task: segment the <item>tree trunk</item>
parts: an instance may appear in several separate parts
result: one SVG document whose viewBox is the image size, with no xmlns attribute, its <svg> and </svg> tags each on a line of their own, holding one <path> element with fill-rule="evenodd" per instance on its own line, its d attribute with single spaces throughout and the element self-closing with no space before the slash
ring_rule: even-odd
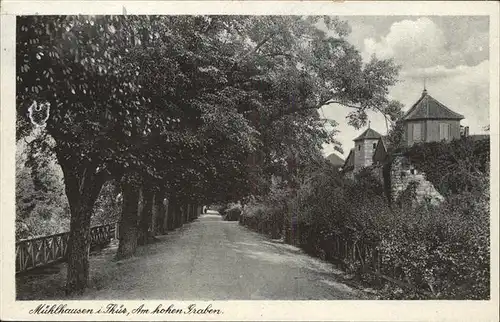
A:
<svg viewBox="0 0 500 322">
<path fill-rule="evenodd" d="M 183 209 L 182 205 L 178 202 L 177 205 L 175 212 L 177 216 L 177 223 L 176 228 L 180 228 L 184 224 L 183 221 L 183 213 L 182 209 Z"/>
<path fill-rule="evenodd" d="M 193 222 L 197 217 L 198 213 L 198 208 L 200 207 L 196 204 L 193 205 L 193 211 L 192 218 Z"/>
<path fill-rule="evenodd" d="M 67 254 L 67 271 L 66 294 L 78 293 L 82 293 L 88 285 L 89 274 L 90 226 L 93 208 L 101 189 L 107 178 L 104 172 L 97 172 L 97 163 L 93 162 L 77 160 L 73 158 L 69 151 L 64 151 L 61 149 L 56 149 L 57 158 L 64 175 L 65 190 L 70 208 L 71 215 Z"/>
<path fill-rule="evenodd" d="M 173 230 L 177 227 L 176 206 L 176 201 L 174 196 L 170 195 L 168 199 L 167 218 L 167 229 L 169 230 Z"/>
<path fill-rule="evenodd" d="M 183 206 L 177 201 L 176 209 L 175 212 L 177 220 L 176 228 L 178 228 L 182 227 L 183 223 Z"/>
<path fill-rule="evenodd" d="M 138 219 L 139 197 L 139 192 L 138 185 L 132 182 L 124 182 L 122 185 L 123 200 L 122 207 L 122 214 L 119 226 L 120 232 L 120 236 L 118 250 L 116 255 L 117 259 L 122 259 L 130 257 L 134 255 L 137 247 L 137 233 L 138 229 L 137 224 Z"/>
<path fill-rule="evenodd" d="M 155 192 L 152 199 L 152 215 L 150 229 L 150 235 L 153 236 L 153 237 L 157 235 L 157 231 L 158 211 L 158 207 L 156 203 L 157 196 Z"/>
<path fill-rule="evenodd" d="M 183 207 L 182 205 L 178 205 L 176 211 L 177 219 L 177 223 L 176 228 L 182 227 L 183 223 Z"/>
<path fill-rule="evenodd" d="M 187 204 L 183 204 L 182 209 L 182 225 L 183 225 L 188 222 L 188 218 L 189 205 Z"/>
<path fill-rule="evenodd" d="M 139 228 L 139 232 L 138 245 L 143 245 L 147 244 L 152 236 L 150 234 L 152 222 L 152 213 L 154 192 L 151 186 L 146 183 L 143 187 L 143 205 L 140 218 Z"/>
<path fill-rule="evenodd" d="M 166 235 L 167 231 L 172 229 L 170 225 L 169 227 L 169 222 L 171 221 L 170 214 L 170 203 L 169 199 L 165 197 L 163 200 L 163 204 L 165 207 L 164 214 L 165 212 L 165 222 L 163 225 L 163 230 Z"/>
<path fill-rule="evenodd" d="M 193 209 L 193 218 L 191 219 L 195 220 L 197 218 L 198 214 L 198 208 L 199 208 L 198 204 L 194 204 Z"/>
<path fill-rule="evenodd" d="M 92 213 L 92 208 L 87 205 L 79 205 L 75 207 L 72 207 L 70 225 L 70 230 L 67 255 L 67 271 L 66 294 L 77 293 L 82 293 L 87 286 L 88 282 L 89 274 L 90 228 L 90 224 Z"/>
<path fill-rule="evenodd" d="M 166 208 L 164 204 L 165 192 L 164 190 L 160 190 L 155 193 L 154 200 L 154 221 L 153 219 L 155 233 L 160 234 L 165 234 L 166 213 Z"/>
</svg>

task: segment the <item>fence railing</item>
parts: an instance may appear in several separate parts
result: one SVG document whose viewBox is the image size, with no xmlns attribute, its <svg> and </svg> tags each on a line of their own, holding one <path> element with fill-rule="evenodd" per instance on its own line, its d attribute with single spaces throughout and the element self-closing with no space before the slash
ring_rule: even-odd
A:
<svg viewBox="0 0 500 322">
<path fill-rule="evenodd" d="M 408 289 L 426 296 L 428 298 L 434 298 L 435 295 L 428 291 L 411 284 L 404 279 L 404 273 L 400 268 L 384 262 L 382 253 L 379 249 L 377 242 L 355 239 L 339 234 L 335 234 L 333 243 L 326 247 L 326 252 L 330 251 L 333 258 L 337 261 L 343 263 L 345 268 L 349 271 L 368 273 L 373 275 L 381 280 L 395 284 L 404 289 Z"/>
<path fill-rule="evenodd" d="M 16 242 L 16 274 L 28 271 L 35 268 L 45 266 L 65 259 L 66 257 L 68 246 L 69 232 L 62 233 L 23 240 Z M 91 247 L 100 246 L 104 245 L 117 238 L 118 231 L 116 222 L 108 224 L 92 227 L 90 230 L 90 239 Z"/>
<path fill-rule="evenodd" d="M 383 261 L 383 255 L 378 246 L 378 242 L 370 240 L 360 239 L 355 238 L 354 230 L 349 228 L 344 232 L 339 232 L 331 231 L 329 237 L 321 241 L 317 240 L 314 233 L 304 234 L 314 238 L 311 240 L 302 240 L 300 230 L 304 231 L 311 227 L 304 226 L 300 226 L 295 229 L 290 228 L 284 231 L 285 242 L 290 243 L 301 247 L 308 252 L 325 260 L 341 264 L 343 269 L 350 272 L 361 272 L 371 274 L 375 276 L 381 281 L 383 280 L 395 284 L 404 289 L 410 289 L 431 298 L 435 296 L 428 291 L 410 284 L 404 280 L 404 275 L 401 270 Z M 240 217 L 240 223 L 255 231 L 268 235 L 272 237 L 275 231 L 282 229 L 283 225 L 282 223 L 277 224 L 272 222 L 259 221 L 257 217 Z"/>
</svg>

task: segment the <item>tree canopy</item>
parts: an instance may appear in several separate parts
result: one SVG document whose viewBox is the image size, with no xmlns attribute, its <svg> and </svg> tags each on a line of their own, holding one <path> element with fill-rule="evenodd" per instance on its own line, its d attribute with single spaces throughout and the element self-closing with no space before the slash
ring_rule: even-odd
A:
<svg viewBox="0 0 500 322">
<path fill-rule="evenodd" d="M 278 175 L 289 179 L 303 166 L 320 157 L 322 143 L 335 143 L 335 121 L 321 120 L 317 109 L 333 102 L 353 108 L 348 117 L 349 124 L 358 128 L 367 122 L 367 110 L 379 111 L 392 120 L 398 112 L 398 105 L 388 99 L 389 88 L 397 81 L 398 67 L 390 60 L 372 59 L 365 64 L 360 54 L 345 38 L 349 31 L 346 23 L 333 17 L 270 16 L 18 16 L 17 33 L 17 138 L 29 135 L 31 113 L 27 109 L 36 102 L 35 117 L 46 121 L 45 134 L 55 140 L 52 146 L 42 139 L 36 141 L 38 151 L 54 151 L 64 174 L 65 188 L 71 211 L 68 289 L 85 288 L 89 262 L 82 257 L 88 245 L 87 235 L 94 205 L 104 182 L 132 175 L 181 199 L 214 200 L 238 200 L 251 194 L 264 193 L 271 177 Z"/>
</svg>

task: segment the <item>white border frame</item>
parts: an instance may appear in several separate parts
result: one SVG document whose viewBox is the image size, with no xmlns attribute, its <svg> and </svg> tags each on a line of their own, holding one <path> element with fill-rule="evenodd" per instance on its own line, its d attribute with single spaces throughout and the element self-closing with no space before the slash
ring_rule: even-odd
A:
<svg viewBox="0 0 500 322">
<path fill-rule="evenodd" d="M 170 1 L 159 2 L 148 1 L 1 1 L 1 78 L 0 143 L 1 168 L 0 181 L 1 247 L 1 319 L 34 320 L 147 320 L 312 320 L 386 320 L 403 321 L 414 320 L 437 321 L 498 321 L 498 283 L 499 269 L 498 263 L 499 243 L 498 234 L 499 220 L 498 216 L 499 118 L 499 3 L 478 1 L 470 2 L 462 1 L 398 2 L 394 1 L 378 2 L 284 1 Z M 27 312 L 41 303 L 64 303 L 74 307 L 97 308 L 111 301 L 15 301 L 14 257 L 15 201 L 15 15 L 28 14 L 123 14 L 125 8 L 127 14 L 245 14 L 268 15 L 274 14 L 329 15 L 485 15 L 490 17 L 490 97 L 491 181 L 491 300 L 487 301 L 250 301 L 210 301 L 213 307 L 222 309 L 224 314 L 219 316 L 205 315 L 149 315 L 111 316 L 31 315 Z M 184 306 L 188 302 L 164 301 L 146 301 L 149 308 L 158 304 Z M 130 308 L 140 305 L 144 301 L 114 301 Z M 194 302 L 200 307 L 209 302 Z"/>
</svg>

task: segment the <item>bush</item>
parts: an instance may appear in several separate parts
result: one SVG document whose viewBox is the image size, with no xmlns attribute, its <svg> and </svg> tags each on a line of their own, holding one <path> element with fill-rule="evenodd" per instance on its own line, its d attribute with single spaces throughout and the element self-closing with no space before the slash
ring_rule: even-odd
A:
<svg viewBox="0 0 500 322">
<path fill-rule="evenodd" d="M 242 212 L 242 208 L 240 204 L 238 203 L 232 203 L 226 205 L 222 208 L 219 210 L 221 215 L 223 216 L 223 220 L 228 221 L 238 221 L 241 213 Z"/>
<path fill-rule="evenodd" d="M 120 191 L 119 187 L 114 180 L 105 183 L 102 188 L 94 206 L 94 213 L 91 219 L 91 225 L 94 226 L 117 222 L 120 220 L 122 207 L 121 200 Z"/>
<path fill-rule="evenodd" d="M 258 198 L 254 198 L 248 201 L 243 210 L 241 223 L 247 226 L 251 229 L 266 235 L 274 239 L 278 239 L 283 237 L 283 232 L 285 220 L 289 220 L 286 215 L 288 209 L 288 214 L 291 208 L 288 202 L 290 198 L 290 191 L 277 184 L 271 186 L 268 196 Z"/>
<path fill-rule="evenodd" d="M 66 195 L 62 171 L 54 154 L 38 152 L 35 143 L 41 138 L 40 133 L 32 133 L 27 142 L 21 140 L 17 142 L 16 153 L 16 240 L 25 239 L 65 232 L 69 231 L 70 221 L 70 210 Z M 121 204 L 117 201 L 116 197 L 119 192 L 113 181 L 106 183 L 102 188 L 95 206 L 91 224 L 94 226 L 118 221 L 121 213 Z"/>
<path fill-rule="evenodd" d="M 489 182 L 487 173 L 476 174 L 476 188 L 449 195 L 439 207 L 426 204 L 418 205 L 412 200 L 415 196 L 415 186 L 410 184 L 405 192 L 401 194 L 396 207 L 390 207 L 384 194 L 384 187 L 380 181 L 368 168 L 357 174 L 354 181 L 329 171 L 299 188 L 296 194 L 292 195 L 284 189 L 276 189 L 269 196 L 249 202 L 243 212 L 243 224 L 261 233 L 270 234 L 272 222 L 288 223 L 291 239 L 308 253 L 321 258 L 339 263 L 347 270 L 356 273 L 365 280 L 373 280 L 373 276 L 361 270 L 363 264 L 357 257 L 353 258 L 334 249 L 335 240 L 339 238 L 346 240 L 378 245 L 377 249 L 382 255 L 381 272 L 412 286 L 421 291 L 403 290 L 392 284 L 386 284 L 382 294 L 384 298 L 397 299 L 414 299 L 434 297 L 444 299 L 489 299 Z"/>
<path fill-rule="evenodd" d="M 53 155 L 42 156 L 36 155 L 30 150 L 30 146 L 22 141 L 17 143 L 16 156 L 16 240 L 20 239 L 24 239 L 64 232 L 69 230 L 69 223 L 70 211 L 64 189 L 63 177 L 62 172 Z"/>
<path fill-rule="evenodd" d="M 253 200 L 246 204 L 241 215 L 240 223 L 241 223 L 253 230 L 264 234 L 274 239 L 277 239 L 281 237 L 283 226 L 284 211 L 275 205 L 273 206 L 270 199 L 261 201 Z"/>
<path fill-rule="evenodd" d="M 426 174 L 426 179 L 430 181 L 441 194 L 445 196 L 459 193 L 463 191 L 473 191 L 480 183 L 481 174 L 489 173 L 490 147 L 490 139 L 476 140 L 469 138 L 463 138 L 458 140 L 454 140 L 450 142 L 434 142 L 418 144 L 404 150 L 403 154 L 410 159 L 412 164 L 419 170 Z"/>
<path fill-rule="evenodd" d="M 486 189 L 481 196 L 465 192 L 447 199 L 439 207 L 433 208 L 422 206 L 414 209 L 394 210 L 381 214 L 378 228 L 380 232 L 381 240 L 380 246 L 383 256 L 383 267 L 388 275 L 396 266 L 400 272 L 400 277 L 416 287 L 433 293 L 435 297 L 445 299 L 489 299 L 489 201 Z M 401 293 L 394 298 L 408 298 L 407 294 Z M 393 293 L 390 298 L 399 293 Z"/>
</svg>

